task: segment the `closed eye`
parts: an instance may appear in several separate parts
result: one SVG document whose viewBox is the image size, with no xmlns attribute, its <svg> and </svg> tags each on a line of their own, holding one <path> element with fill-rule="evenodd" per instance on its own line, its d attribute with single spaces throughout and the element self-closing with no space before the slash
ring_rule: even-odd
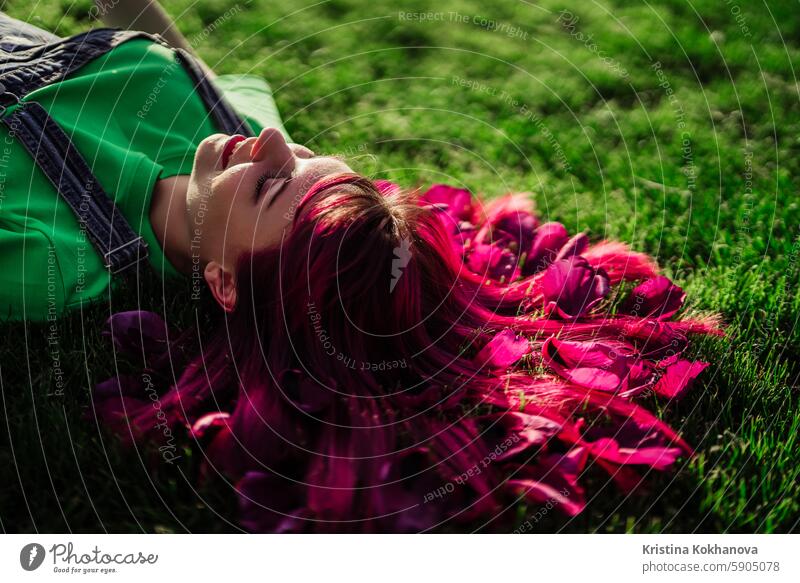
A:
<svg viewBox="0 0 800 583">
<path fill-rule="evenodd" d="M 254 197 L 257 202 L 261 196 L 262 191 L 267 181 L 276 179 L 280 177 L 280 173 L 276 171 L 271 171 L 261 175 L 257 180 L 255 187 Z"/>
</svg>

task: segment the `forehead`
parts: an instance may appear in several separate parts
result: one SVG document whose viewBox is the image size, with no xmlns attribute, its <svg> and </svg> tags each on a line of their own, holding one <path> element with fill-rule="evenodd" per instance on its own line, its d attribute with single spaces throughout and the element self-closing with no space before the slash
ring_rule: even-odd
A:
<svg viewBox="0 0 800 583">
<path fill-rule="evenodd" d="M 346 163 L 336 158 L 323 156 L 305 159 L 296 159 L 295 174 L 293 181 L 298 192 L 306 192 L 318 181 L 332 174 L 351 172 L 353 171 Z"/>
</svg>

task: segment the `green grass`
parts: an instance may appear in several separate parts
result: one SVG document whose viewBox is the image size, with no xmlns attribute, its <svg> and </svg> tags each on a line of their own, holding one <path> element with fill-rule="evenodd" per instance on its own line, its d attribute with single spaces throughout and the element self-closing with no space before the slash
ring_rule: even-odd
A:
<svg viewBox="0 0 800 583">
<path fill-rule="evenodd" d="M 467 0 L 430 3 L 406 10 L 438 11 L 444 20 L 421 22 L 402 18 L 389 0 L 331 0 L 318 5 L 286 0 L 253 0 L 207 35 L 202 32 L 231 5 L 220 0 L 177 0 L 164 3 L 202 56 L 220 73 L 253 72 L 269 79 L 292 137 L 318 151 L 352 155 L 355 168 L 408 185 L 445 180 L 493 195 L 512 190 L 532 191 L 542 215 L 593 236 L 620 239 L 652 254 L 689 294 L 690 310 L 720 312 L 727 325 L 727 339 L 696 341 L 693 353 L 713 363 L 685 400 L 664 410 L 661 402 L 650 403 L 696 447 L 697 455 L 672 474 L 652 475 L 646 496 L 622 496 L 601 476 L 591 476 L 587 511 L 571 521 L 550 512 L 534 530 L 584 532 L 785 532 L 797 529 L 800 512 L 799 390 L 800 238 L 800 86 L 795 75 L 800 64 L 800 21 L 796 2 L 739 3 L 740 23 L 730 5 L 716 0 L 688 0 L 575 2 L 573 34 L 557 22 L 562 3 L 551 0 L 489 4 Z M 146 465 L 144 452 L 129 454 L 87 419 L 90 386 L 113 373 L 113 355 L 98 331 L 109 310 L 106 304 L 58 322 L 67 386 L 56 395 L 44 325 L 0 326 L 3 429 L 0 434 L 0 526 L 7 531 L 234 531 L 235 503 L 230 486 L 218 483 L 194 489 L 198 452 L 187 450 L 181 468 Z M 28 2 L 9 2 L 4 11 L 66 36 L 88 27 L 90 1 L 44 0 L 31 16 Z M 142 281 L 141 302 L 178 320 L 190 321 L 184 290 L 164 290 L 154 277 Z M 135 287 L 128 284 L 112 297 L 114 309 L 133 308 L 138 302 Z M 473 22 L 475 16 L 520 27 L 516 37 Z M 529 509 L 518 507 L 521 522 Z"/>
</svg>

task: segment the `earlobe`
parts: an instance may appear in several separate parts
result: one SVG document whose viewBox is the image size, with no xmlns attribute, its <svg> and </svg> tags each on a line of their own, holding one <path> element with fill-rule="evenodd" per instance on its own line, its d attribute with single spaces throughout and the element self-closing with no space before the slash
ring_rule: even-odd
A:
<svg viewBox="0 0 800 583">
<path fill-rule="evenodd" d="M 214 261 L 210 261 L 206 266 L 204 272 L 204 277 L 213 296 L 222 309 L 227 312 L 231 312 L 235 309 L 237 298 L 235 279 L 233 273 L 229 272 L 220 264 Z"/>
</svg>

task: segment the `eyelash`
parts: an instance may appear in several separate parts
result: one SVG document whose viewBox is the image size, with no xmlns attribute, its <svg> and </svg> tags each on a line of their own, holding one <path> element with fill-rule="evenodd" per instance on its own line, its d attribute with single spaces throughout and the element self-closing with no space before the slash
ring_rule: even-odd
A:
<svg viewBox="0 0 800 583">
<path fill-rule="evenodd" d="M 258 177 L 255 187 L 255 195 L 254 193 L 255 200 L 258 200 L 262 190 L 267 180 L 272 179 L 278 178 L 279 174 L 276 172 L 268 172 Z"/>
</svg>

